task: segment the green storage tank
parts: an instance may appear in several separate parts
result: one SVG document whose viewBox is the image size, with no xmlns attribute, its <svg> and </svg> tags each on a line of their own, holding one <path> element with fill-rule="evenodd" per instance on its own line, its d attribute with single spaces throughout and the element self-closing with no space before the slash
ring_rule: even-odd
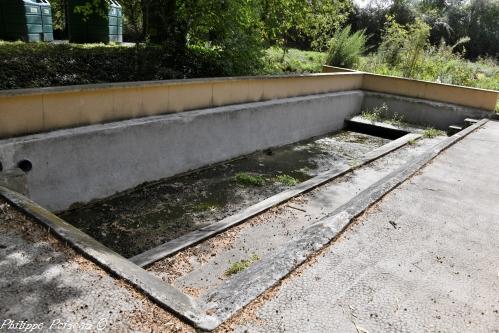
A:
<svg viewBox="0 0 499 333">
<path fill-rule="evenodd" d="M 103 43 L 113 42 L 122 43 L 122 7 L 116 0 L 102 0 L 101 3 L 100 13 L 93 13 L 86 17 L 82 14 L 74 11 L 76 7 L 85 5 L 88 0 L 68 0 L 68 25 L 69 41 L 78 43 L 85 42 L 105 42 Z"/>
<path fill-rule="evenodd" d="M 40 41 L 53 41 L 52 12 L 50 3 L 46 0 L 0 0 L 0 39 L 9 40 Z"/>
</svg>

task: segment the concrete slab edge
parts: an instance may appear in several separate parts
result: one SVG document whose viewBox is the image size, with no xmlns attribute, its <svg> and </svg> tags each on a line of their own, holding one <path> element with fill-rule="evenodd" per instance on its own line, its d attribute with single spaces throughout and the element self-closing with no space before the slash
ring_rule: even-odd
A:
<svg viewBox="0 0 499 333">
<path fill-rule="evenodd" d="M 216 318 L 202 313 L 195 300 L 178 289 L 166 283 L 113 251 L 94 239 L 19 193 L 0 186 L 0 195 L 17 209 L 34 219 L 38 223 L 47 228 L 57 237 L 68 244 L 84 256 L 95 263 L 108 272 L 125 280 L 162 307 L 178 315 L 194 326 L 203 329 L 211 329 L 219 324 Z"/>
<path fill-rule="evenodd" d="M 418 139 L 422 135 L 409 133 L 367 154 L 356 164 L 338 169 L 325 172 L 302 183 L 290 189 L 277 194 L 247 208 L 236 214 L 232 215 L 206 227 L 194 231 L 130 258 L 128 259 L 141 267 L 146 267 L 161 259 L 172 255 L 184 249 L 195 245 L 228 229 L 238 225 L 249 219 L 289 200 L 337 178 L 362 166 L 382 157 L 391 152 L 402 147 L 410 141 Z"/>
<path fill-rule="evenodd" d="M 381 199 L 392 190 L 405 181 L 446 149 L 453 145 L 472 132 L 485 124 L 488 120 L 484 119 L 436 145 L 424 153 L 388 175 L 365 190 L 348 202 L 334 211 L 331 215 L 313 224 L 304 231 L 299 237 L 292 240 L 283 246 L 273 255 L 263 259 L 244 271 L 236 275 L 201 298 L 207 305 L 206 311 L 217 317 L 220 323 L 226 320 L 252 301 L 265 291 L 275 285 L 308 259 L 311 255 L 336 239 L 349 225 L 352 221 Z"/>
</svg>

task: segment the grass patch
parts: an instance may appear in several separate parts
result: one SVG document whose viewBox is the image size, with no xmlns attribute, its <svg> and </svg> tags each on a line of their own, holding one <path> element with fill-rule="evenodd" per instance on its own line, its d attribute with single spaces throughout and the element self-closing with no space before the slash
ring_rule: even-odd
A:
<svg viewBox="0 0 499 333">
<path fill-rule="evenodd" d="M 259 256 L 255 254 L 254 254 L 248 259 L 243 259 L 239 261 L 232 263 L 231 265 L 224 273 L 225 276 L 231 276 L 240 272 L 246 269 L 252 265 L 256 261 L 260 260 Z"/>
<path fill-rule="evenodd" d="M 238 183 L 239 184 L 248 186 L 264 186 L 266 182 L 266 180 L 262 175 L 246 173 L 247 172 L 239 172 L 241 173 L 237 173 L 234 177 L 234 181 Z"/>
<path fill-rule="evenodd" d="M 423 132 L 423 137 L 426 138 L 434 138 L 441 135 L 444 135 L 444 132 L 440 130 L 436 129 L 432 127 L 427 127 Z"/>
<path fill-rule="evenodd" d="M 276 177 L 276 181 L 285 185 L 289 186 L 293 186 L 297 184 L 298 184 L 298 180 L 295 178 L 291 176 L 284 174 L 283 175 L 279 175 Z"/>
</svg>

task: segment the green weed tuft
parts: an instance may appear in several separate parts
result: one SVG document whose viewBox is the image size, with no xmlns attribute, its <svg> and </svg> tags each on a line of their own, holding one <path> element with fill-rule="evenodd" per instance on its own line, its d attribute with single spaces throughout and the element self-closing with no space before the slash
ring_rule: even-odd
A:
<svg viewBox="0 0 499 333">
<path fill-rule="evenodd" d="M 247 172 L 239 172 L 241 173 L 237 173 L 234 177 L 234 180 L 239 184 L 243 185 L 258 186 L 264 186 L 266 182 L 266 180 L 262 175 L 246 173 Z"/>
<path fill-rule="evenodd" d="M 249 259 L 245 259 L 232 263 L 231 265 L 224 273 L 225 276 L 231 276 L 240 272 L 246 269 L 252 265 L 256 261 L 260 260 L 259 256 L 255 254 L 253 254 Z"/>
<path fill-rule="evenodd" d="M 299 181 L 295 178 L 291 176 L 284 174 L 283 175 L 279 175 L 276 177 L 276 181 L 285 185 L 289 186 L 293 186 L 297 184 L 298 184 Z"/>
</svg>

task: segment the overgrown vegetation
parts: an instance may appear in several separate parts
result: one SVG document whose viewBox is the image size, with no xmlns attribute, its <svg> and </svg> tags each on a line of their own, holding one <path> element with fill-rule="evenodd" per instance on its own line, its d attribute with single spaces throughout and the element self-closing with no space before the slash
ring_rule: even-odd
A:
<svg viewBox="0 0 499 333">
<path fill-rule="evenodd" d="M 293 186 L 297 184 L 298 184 L 299 181 L 295 178 L 291 176 L 284 174 L 276 176 L 276 181 L 287 186 Z"/>
<path fill-rule="evenodd" d="M 239 184 L 248 186 L 263 186 L 266 184 L 266 180 L 264 176 L 256 174 L 252 174 L 244 172 L 239 172 L 241 173 L 237 173 L 234 177 L 234 181 L 238 183 Z"/>
<path fill-rule="evenodd" d="M 381 74 L 399 76 L 459 85 L 463 85 L 488 89 L 499 90 L 499 68 L 493 58 L 479 59 L 474 63 L 465 60 L 462 52 L 458 52 L 457 48 L 468 43 L 471 39 L 465 38 L 458 41 L 453 45 L 448 45 L 443 41 L 437 46 L 433 46 L 429 43 L 430 27 L 418 19 L 416 23 L 403 26 L 390 18 L 386 24 L 380 46 L 376 52 L 364 57 L 358 66 L 354 66 L 355 69 Z"/>
<path fill-rule="evenodd" d="M 248 268 L 255 262 L 259 260 L 260 260 L 259 256 L 255 254 L 253 254 L 250 258 L 241 260 L 233 263 L 230 266 L 224 273 L 225 276 L 230 276 L 238 273 Z"/>
</svg>

